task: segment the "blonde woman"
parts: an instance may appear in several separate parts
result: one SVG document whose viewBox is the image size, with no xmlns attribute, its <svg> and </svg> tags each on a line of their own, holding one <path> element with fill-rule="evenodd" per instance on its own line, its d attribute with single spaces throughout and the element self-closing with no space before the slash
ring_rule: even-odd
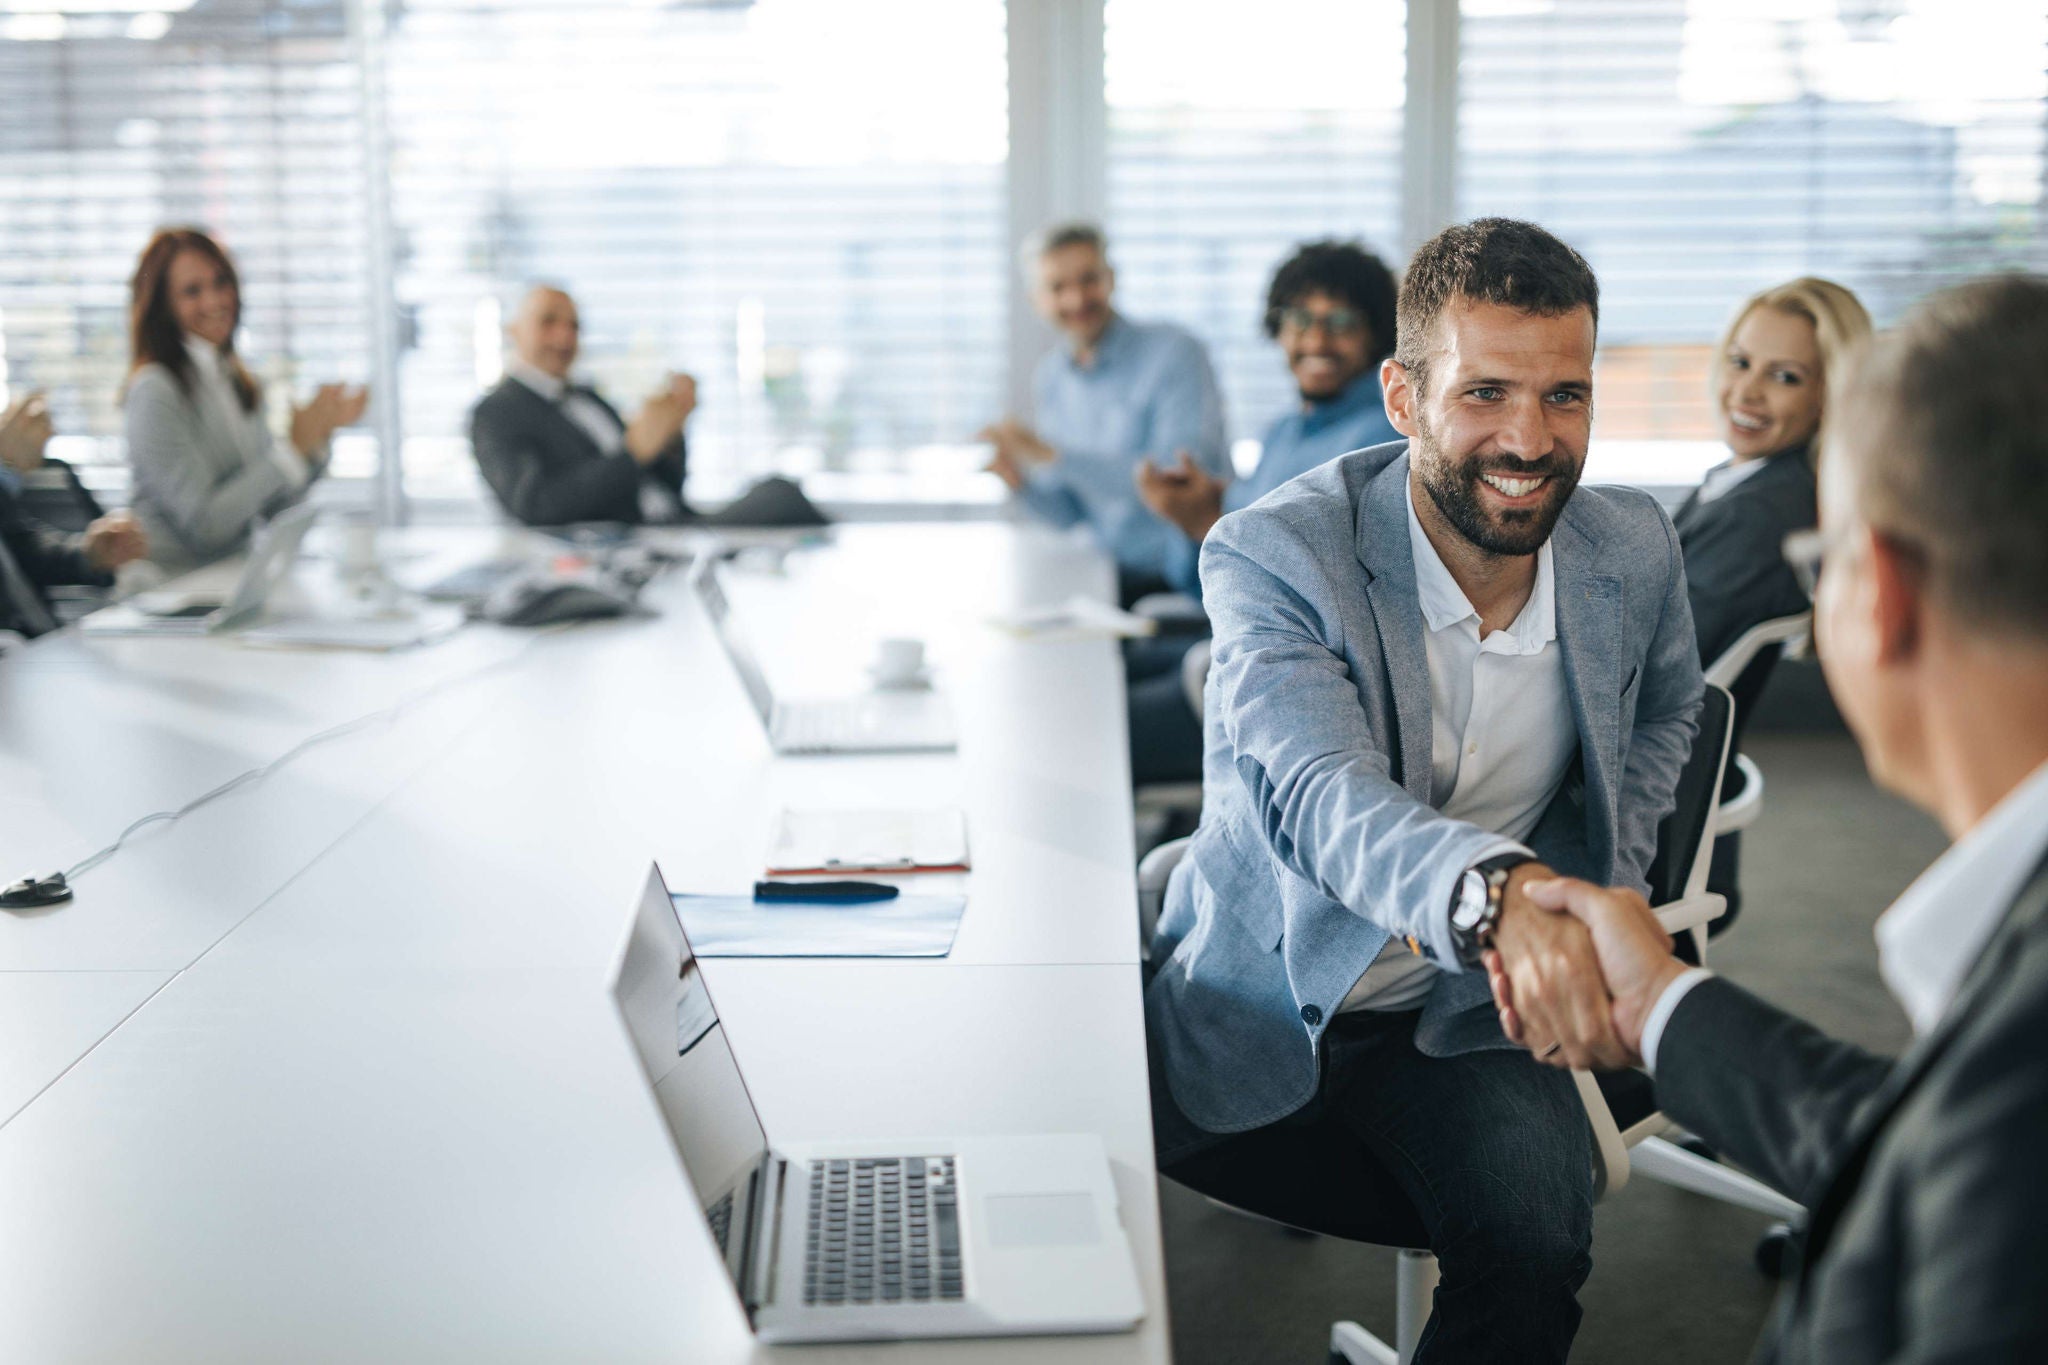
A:
<svg viewBox="0 0 2048 1365">
<path fill-rule="evenodd" d="M 1816 523 L 1815 478 L 1811 455 L 1825 414 L 1828 389 L 1844 358 L 1872 332 L 1868 313 L 1850 290 L 1824 279 L 1803 277 L 1752 296 L 1736 314 L 1716 353 L 1712 388 L 1722 435 L 1732 458 L 1712 470 L 1676 514 L 1701 660 L 1709 664 L 1748 630 L 1761 622 L 1807 610 L 1810 602 L 1780 551 L 1785 535 Z"/>
</svg>

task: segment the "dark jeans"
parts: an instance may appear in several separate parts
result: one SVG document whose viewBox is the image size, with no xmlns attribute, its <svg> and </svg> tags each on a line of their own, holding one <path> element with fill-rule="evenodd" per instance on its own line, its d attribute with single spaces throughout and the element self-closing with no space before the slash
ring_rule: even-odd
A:
<svg viewBox="0 0 2048 1365">
<path fill-rule="evenodd" d="M 1285 1120 L 1244 1134 L 1216 1136 L 1195 1128 L 1170 1099 L 1155 1055 L 1151 1090 L 1161 1173 L 1225 1203 L 1328 1235 L 1387 1245 L 1427 1247 L 1439 1258 L 1442 1276 L 1416 1358 L 1417 1362 L 1564 1362 L 1582 1315 L 1575 1295 L 1590 1271 L 1594 1159 L 1589 1124 L 1570 1073 L 1541 1066 L 1520 1051 L 1486 1051 L 1441 1060 L 1418 1052 L 1411 1041 L 1418 1013 L 1343 1015 L 1326 1033 L 1323 1084 L 1315 1101 Z"/>
<path fill-rule="evenodd" d="M 1200 720 L 1189 704 L 1182 678 L 1182 659 L 1202 635 L 1171 635 L 1128 640 L 1124 649 L 1127 684 L 1127 723 L 1133 784 L 1137 786 L 1166 782 L 1199 781 L 1202 775 L 1203 738 Z"/>
</svg>

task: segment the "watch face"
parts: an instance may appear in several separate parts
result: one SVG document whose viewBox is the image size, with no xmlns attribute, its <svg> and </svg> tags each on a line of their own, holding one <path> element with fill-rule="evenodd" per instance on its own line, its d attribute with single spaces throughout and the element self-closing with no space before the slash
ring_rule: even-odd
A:
<svg viewBox="0 0 2048 1365">
<path fill-rule="evenodd" d="M 1461 881 L 1458 901 L 1452 916 L 1453 929 L 1468 931 L 1477 927 L 1483 919 L 1488 899 L 1487 883 L 1484 875 L 1476 870 L 1466 871 Z"/>
</svg>

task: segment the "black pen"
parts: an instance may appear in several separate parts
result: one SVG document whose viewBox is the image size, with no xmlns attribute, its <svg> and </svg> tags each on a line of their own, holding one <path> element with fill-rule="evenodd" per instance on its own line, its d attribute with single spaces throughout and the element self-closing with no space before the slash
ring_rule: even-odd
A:
<svg viewBox="0 0 2048 1365">
<path fill-rule="evenodd" d="M 763 901 L 805 901 L 847 904 L 884 901 L 898 896 L 901 888 L 885 884 L 857 881 L 790 882 L 778 881 L 758 881 L 754 886 L 755 899 Z"/>
</svg>

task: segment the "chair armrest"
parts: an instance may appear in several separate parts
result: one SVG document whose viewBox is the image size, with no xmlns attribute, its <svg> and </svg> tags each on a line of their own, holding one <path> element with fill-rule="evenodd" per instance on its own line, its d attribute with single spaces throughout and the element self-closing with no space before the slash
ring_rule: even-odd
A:
<svg viewBox="0 0 2048 1365">
<path fill-rule="evenodd" d="M 1747 755 L 1737 754 L 1735 761 L 1742 773 L 1743 784 L 1739 794 L 1721 804 L 1714 814 L 1714 831 L 1717 836 L 1740 831 L 1754 823 L 1760 813 L 1764 795 L 1764 780 L 1760 771 Z"/>
<path fill-rule="evenodd" d="M 1717 893 L 1706 893 L 1670 902 L 1655 908 L 1654 912 L 1659 922 L 1666 931 L 1674 935 L 1701 927 L 1721 917 L 1726 912 L 1726 899 Z"/>
</svg>

